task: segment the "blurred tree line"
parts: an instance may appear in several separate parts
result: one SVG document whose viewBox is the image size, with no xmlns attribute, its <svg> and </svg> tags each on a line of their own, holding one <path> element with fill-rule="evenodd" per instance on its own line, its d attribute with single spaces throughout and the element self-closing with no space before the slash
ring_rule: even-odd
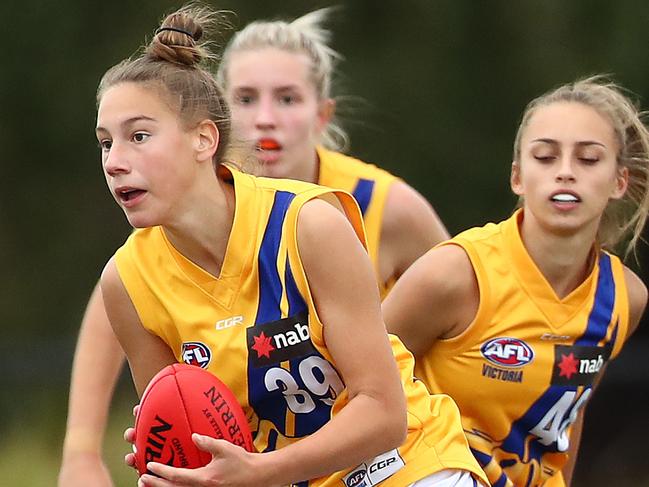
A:
<svg viewBox="0 0 649 487">
<path fill-rule="evenodd" d="M 351 137 L 350 153 L 402 176 L 430 200 L 452 233 L 506 217 L 515 204 L 508 182 L 513 137 L 525 105 L 532 98 L 561 83 L 595 73 L 606 73 L 636 94 L 644 107 L 649 106 L 649 64 L 645 50 L 649 21 L 649 2 L 638 0 L 521 0 L 340 0 L 330 25 L 334 33 L 334 47 L 344 56 L 336 83 L 341 118 Z M 131 230 L 105 187 L 94 133 L 96 85 L 105 70 L 136 50 L 152 34 L 163 14 L 181 5 L 181 1 L 155 0 L 98 2 L 33 0 L 29 5 L 12 0 L 3 1 L 3 48 L 0 75 L 0 264 L 3 285 L 0 294 L 0 321 L 5 330 L 0 346 L 3 391 L 0 402 L 0 453 L 11 447 L 11 432 L 29 425 L 40 430 L 37 439 L 45 442 L 56 469 L 64 424 L 72 353 L 84 306 L 104 264 Z M 638 485 L 649 485 L 649 470 L 641 457 L 642 437 L 649 434 L 647 406 L 649 331 L 645 322 L 618 362 L 613 364 L 587 415 L 584 446 L 578 468 L 577 485 L 606 485 L 621 474 Z M 337 4 L 332 1 L 286 0 L 279 2 L 222 0 L 211 5 L 237 13 L 230 17 L 236 30 L 256 18 L 294 18 L 314 8 Z M 648 283 L 647 246 L 639 251 L 640 273 Z M 0 478 L 10 478 L 9 463 L 0 459 Z M 132 403 L 132 389 L 127 379 L 120 387 Z M 57 470 L 46 473 L 53 482 Z"/>
</svg>

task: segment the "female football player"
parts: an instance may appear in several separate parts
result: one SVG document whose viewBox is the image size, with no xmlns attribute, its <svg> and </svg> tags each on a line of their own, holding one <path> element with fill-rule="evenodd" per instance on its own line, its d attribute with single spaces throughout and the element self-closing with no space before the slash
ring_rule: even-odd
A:
<svg viewBox="0 0 649 487">
<path fill-rule="evenodd" d="M 331 96 L 332 79 L 338 54 L 328 46 L 330 34 L 322 25 L 330 11 L 324 8 L 290 22 L 276 21 L 254 22 L 235 34 L 225 51 L 217 74 L 230 106 L 237 153 L 252 154 L 257 163 L 250 169 L 260 175 L 303 180 L 352 192 L 363 212 L 369 252 L 382 296 L 411 263 L 433 245 L 447 238 L 446 230 L 428 202 L 411 187 L 385 171 L 342 154 L 346 136 L 334 119 L 335 104 Z M 89 485 L 107 487 L 113 484 L 101 458 L 101 446 L 111 395 L 123 361 L 123 353 L 109 325 L 100 293 L 95 289 L 88 305 L 79 336 L 71 383 L 68 422 L 60 481 L 60 486 Z"/>
<path fill-rule="evenodd" d="M 98 88 L 97 138 L 102 149 L 102 165 L 109 189 L 135 231 L 109 261 L 101 276 L 101 290 L 107 315 L 128 360 L 139 395 L 151 378 L 166 364 L 185 361 L 189 355 L 229 386 L 250 418 L 257 454 L 220 440 L 198 436 L 195 443 L 214 457 L 206 467 L 190 470 L 149 461 L 139 485 L 238 485 L 245 486 L 362 484 L 387 486 L 475 485 L 484 475 L 466 445 L 456 406 L 447 395 L 430 396 L 423 384 L 412 377 L 413 358 L 395 337 L 388 337 L 380 315 L 380 299 L 371 262 L 365 252 L 362 215 L 350 194 L 300 181 L 252 177 L 226 161 L 230 121 L 226 100 L 204 61 L 210 56 L 203 41 L 209 26 L 209 9 L 188 6 L 167 16 L 143 54 L 123 61 L 107 71 Z M 314 96 L 304 101 L 310 110 L 318 111 L 318 99 Z M 217 326 L 230 320 L 231 326 Z"/>
<path fill-rule="evenodd" d="M 447 393 L 457 401 L 470 445 L 493 486 L 569 486 L 579 441 L 584 408 L 608 361 L 616 357 L 638 324 L 647 301 L 647 288 L 612 252 L 626 242 L 626 255 L 635 248 L 648 214 L 649 134 L 632 102 L 615 85 L 598 77 L 564 85 L 532 101 L 525 111 L 514 143 L 511 188 L 520 198 L 520 207 L 507 221 L 468 230 L 428 252 L 407 271 L 384 302 L 384 317 L 389 330 L 399 335 L 416 357 L 416 375 L 427 383 L 432 393 Z"/>
</svg>

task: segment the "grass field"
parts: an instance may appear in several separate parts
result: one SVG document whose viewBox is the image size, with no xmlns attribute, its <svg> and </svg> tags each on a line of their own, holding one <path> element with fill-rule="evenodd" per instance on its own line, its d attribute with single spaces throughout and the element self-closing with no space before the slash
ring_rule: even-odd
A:
<svg viewBox="0 0 649 487">
<path fill-rule="evenodd" d="M 36 487 L 55 487 L 59 471 L 66 415 L 66 407 L 63 401 L 40 403 L 44 406 L 38 410 L 28 407 L 16 415 L 11 417 L 8 423 L 1 425 L 3 430 L 0 438 L 0 485 L 7 486 Z M 123 457 L 130 447 L 123 439 L 123 430 L 133 423 L 131 412 L 134 399 L 128 396 L 114 401 L 104 443 L 104 458 L 111 473 L 116 487 L 135 486 L 137 478 L 135 472 L 124 464 Z"/>
</svg>

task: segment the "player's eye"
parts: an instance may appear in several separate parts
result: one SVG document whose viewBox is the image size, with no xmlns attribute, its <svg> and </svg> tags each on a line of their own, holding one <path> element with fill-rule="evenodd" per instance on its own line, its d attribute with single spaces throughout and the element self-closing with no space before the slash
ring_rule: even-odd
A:
<svg viewBox="0 0 649 487">
<path fill-rule="evenodd" d="M 237 104 L 244 105 L 248 105 L 252 103 L 253 101 L 253 95 L 241 94 L 235 97 L 235 101 Z"/>
<path fill-rule="evenodd" d="M 297 97 L 296 97 L 292 95 L 282 95 L 279 100 L 282 105 L 291 105 L 297 102 Z"/>
<path fill-rule="evenodd" d="M 133 141 L 137 143 L 141 143 L 143 142 L 150 137 L 150 134 L 149 134 L 142 132 L 135 132 L 132 137 Z"/>
<path fill-rule="evenodd" d="M 104 152 L 108 152 L 112 146 L 112 141 L 108 139 L 103 139 L 98 142 L 98 144 L 99 148 Z"/>
<path fill-rule="evenodd" d="M 554 160 L 555 158 L 554 156 L 550 155 L 536 155 L 535 154 L 534 159 L 540 162 L 550 162 Z"/>
</svg>

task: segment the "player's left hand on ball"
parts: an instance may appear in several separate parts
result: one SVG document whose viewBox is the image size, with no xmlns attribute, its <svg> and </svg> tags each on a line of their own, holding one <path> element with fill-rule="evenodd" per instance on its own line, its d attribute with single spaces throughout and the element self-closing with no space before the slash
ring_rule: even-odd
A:
<svg viewBox="0 0 649 487">
<path fill-rule="evenodd" d="M 153 487 L 216 486 L 222 485 L 244 487 L 271 486 L 265 476 L 268 469 L 262 468 L 259 464 L 264 454 L 250 453 L 240 447 L 225 441 L 193 433 L 192 439 L 198 448 L 211 454 L 213 458 L 211 462 L 204 467 L 193 469 L 177 468 L 154 462 L 147 463 L 148 470 L 161 478 L 146 474 L 141 476 L 137 487 Z"/>
</svg>

